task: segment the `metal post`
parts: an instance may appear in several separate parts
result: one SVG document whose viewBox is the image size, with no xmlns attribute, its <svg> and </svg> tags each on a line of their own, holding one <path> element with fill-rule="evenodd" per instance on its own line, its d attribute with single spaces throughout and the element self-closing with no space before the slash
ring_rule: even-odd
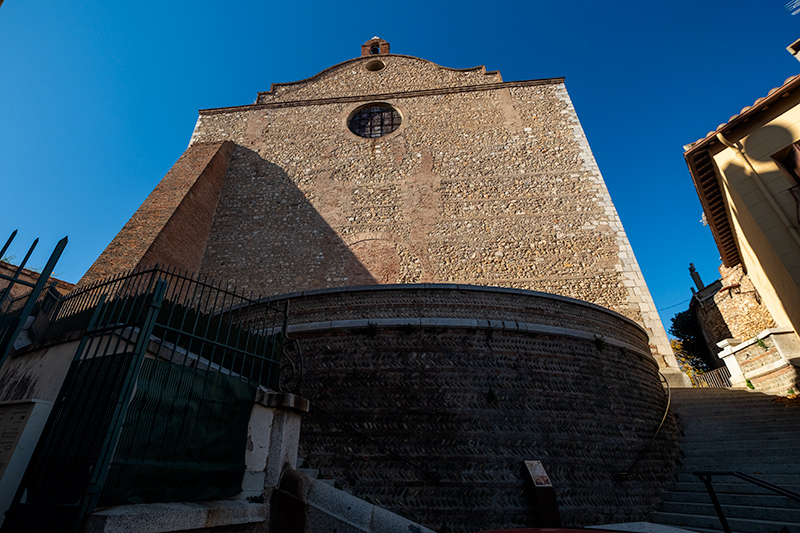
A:
<svg viewBox="0 0 800 533">
<path fill-rule="evenodd" d="M 37 301 L 39 295 L 46 284 L 68 241 L 66 236 L 58 242 L 31 293 L 30 294 L 26 303 L 19 315 L 17 324 L 10 336 L 5 339 L 5 346 L 0 346 L 0 367 L 1 367 L 13 348 L 14 343 L 24 326 L 26 320 Z M 31 248 L 32 251 L 35 244 Z"/>
<path fill-rule="evenodd" d="M 725 533 L 731 533 L 730 527 L 725 517 L 721 506 L 713 488 L 711 480 L 713 478 L 710 474 L 694 473 L 703 481 L 711 500 L 720 520 L 721 525 Z"/>
</svg>

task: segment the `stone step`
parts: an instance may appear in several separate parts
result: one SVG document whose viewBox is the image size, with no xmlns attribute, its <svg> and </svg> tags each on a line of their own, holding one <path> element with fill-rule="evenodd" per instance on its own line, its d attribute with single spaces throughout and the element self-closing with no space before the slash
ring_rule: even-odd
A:
<svg viewBox="0 0 800 533">
<path fill-rule="evenodd" d="M 800 509 L 783 507 L 762 507 L 747 505 L 738 505 L 725 503 L 721 497 L 720 502 L 727 519 L 737 518 L 769 521 L 781 520 L 787 522 L 796 522 L 800 525 Z M 711 503 L 689 502 L 678 502 L 670 501 L 664 503 L 660 511 L 670 513 L 681 513 L 699 515 L 717 516 L 714 507 Z"/>
<path fill-rule="evenodd" d="M 792 476 L 798 476 L 797 462 L 774 463 L 766 464 L 762 462 L 727 462 L 720 464 L 713 464 L 706 462 L 688 463 L 681 465 L 678 474 L 685 474 L 694 476 L 694 472 L 740 472 L 782 486 L 782 483 L 773 480 L 778 476 L 783 476 L 779 479 L 783 482 L 792 482 Z M 716 475 L 712 477 L 714 483 L 726 481 L 734 482 L 737 478 L 730 476 L 718 476 Z"/>
<path fill-rule="evenodd" d="M 781 403 L 774 401 L 777 397 L 775 396 L 764 396 L 758 397 L 754 395 L 750 397 L 736 398 L 737 397 L 712 399 L 706 398 L 700 398 L 684 399 L 672 397 L 669 402 L 671 406 L 683 411 L 695 412 L 699 414 L 713 413 L 717 410 L 728 410 L 740 408 L 758 407 L 765 406 L 774 407 L 781 406 Z"/>
<path fill-rule="evenodd" d="M 745 462 L 750 460 L 764 462 L 765 457 L 780 459 L 782 462 L 790 464 L 800 464 L 800 448 L 793 448 L 789 446 L 783 447 L 779 447 L 769 446 L 765 444 L 762 448 L 751 446 L 732 447 L 727 449 L 721 447 L 717 449 L 708 449 L 696 448 L 688 450 L 683 449 L 683 464 L 707 462 L 712 459 L 719 458 L 722 454 L 726 464 L 730 463 Z M 770 459 L 771 463 L 775 459 Z"/>
<path fill-rule="evenodd" d="M 765 419 L 756 421 L 742 421 L 738 423 L 731 423 L 717 422 L 712 424 L 691 426 L 687 426 L 683 428 L 683 436 L 682 441 L 688 441 L 702 439 L 717 438 L 721 440 L 730 438 L 734 439 L 744 436 L 750 437 L 756 435 L 761 435 L 765 437 L 774 436 L 779 436 L 785 432 L 796 430 L 797 424 L 791 422 L 770 420 Z"/>
<path fill-rule="evenodd" d="M 651 514 L 651 521 L 661 524 L 698 530 L 700 528 L 717 531 L 722 529 L 715 512 L 714 516 L 677 513 L 658 512 Z M 800 523 L 774 520 L 765 520 L 726 517 L 733 532 L 762 533 L 775 533 L 780 531 L 784 528 L 793 533 L 800 527 Z"/>
<path fill-rule="evenodd" d="M 763 416 L 776 417 L 793 420 L 800 420 L 800 409 L 794 408 L 788 408 L 776 405 L 761 405 L 757 406 L 749 406 L 745 408 L 733 408 L 729 410 L 711 411 L 703 413 L 694 413 L 690 407 L 684 409 L 679 407 L 672 410 L 682 422 L 685 419 L 693 424 L 706 424 L 715 421 L 732 421 L 756 419 Z"/>
<path fill-rule="evenodd" d="M 762 393 L 756 391 L 745 386 L 738 386 L 734 387 L 715 388 L 707 387 L 700 388 L 690 387 L 674 387 L 670 390 L 680 393 L 693 394 L 710 394 L 719 393 L 728 394 L 745 393 L 757 395 L 765 395 Z"/>
<path fill-rule="evenodd" d="M 673 390 L 669 401 L 674 404 L 689 405 L 702 405 L 703 409 L 712 406 L 725 405 L 729 406 L 733 404 L 738 405 L 753 402 L 767 402 L 772 401 L 775 397 L 770 395 L 751 392 L 737 391 L 732 391 L 710 394 L 690 394 L 676 393 Z"/>
<path fill-rule="evenodd" d="M 306 476 L 312 479 L 317 479 L 319 475 L 319 469 L 307 468 L 297 468 L 296 470 Z"/>
<path fill-rule="evenodd" d="M 701 402 L 710 404 L 712 403 L 725 402 L 732 403 L 737 402 L 760 401 L 770 401 L 779 396 L 770 394 L 766 394 L 748 389 L 694 389 L 694 391 L 671 389 L 671 399 L 678 403 L 689 402 Z"/>
<path fill-rule="evenodd" d="M 737 505 L 770 508 L 781 508 L 781 507 L 800 510 L 800 502 L 791 499 L 786 497 L 767 493 L 759 494 L 748 493 L 738 494 L 725 493 L 717 491 L 718 500 L 724 505 Z M 671 490 L 664 494 L 664 502 L 696 503 L 711 504 L 711 500 L 703 486 L 702 491 L 694 492 L 681 492 Z"/>
<path fill-rule="evenodd" d="M 774 395 L 770 395 L 748 390 L 715 389 L 695 390 L 690 392 L 686 391 L 678 391 L 671 389 L 671 400 L 676 403 L 688 403 L 703 402 L 703 404 L 728 403 L 760 401 L 770 401 L 777 397 Z"/>
<path fill-rule="evenodd" d="M 700 533 L 720 533 L 721 529 L 713 529 L 698 527 L 692 527 L 691 530 L 692 531 Z M 732 531 L 732 533 L 746 533 L 748 532 L 744 532 Z"/>
<path fill-rule="evenodd" d="M 710 402 L 723 400 L 726 401 L 742 401 L 756 399 L 768 399 L 776 397 L 746 388 L 674 388 L 670 390 L 672 399 L 676 401 L 696 401 L 701 400 Z"/>
<path fill-rule="evenodd" d="M 697 469 L 712 470 L 740 471 L 744 469 L 752 469 L 759 468 L 762 464 L 765 469 L 770 465 L 780 464 L 787 466 L 789 471 L 797 471 L 791 466 L 800 464 L 795 451 L 778 452 L 773 457 L 765 454 L 741 453 L 722 449 L 717 455 L 699 455 L 699 453 L 685 454 L 681 462 L 686 469 L 691 468 Z"/>
<path fill-rule="evenodd" d="M 723 482 L 715 480 L 713 484 L 714 489 L 717 494 L 726 495 L 767 495 L 772 493 L 755 485 L 748 483 L 742 481 L 738 483 L 728 482 Z M 667 484 L 667 491 L 670 493 L 687 493 L 698 494 L 696 493 L 708 494 L 705 486 L 695 475 L 694 481 L 673 481 Z M 783 488 L 795 492 L 800 493 L 800 484 L 796 482 L 779 485 Z M 736 479 L 728 477 L 727 479 Z"/>
<path fill-rule="evenodd" d="M 720 453 L 728 452 L 735 453 L 752 452 L 757 453 L 762 450 L 761 455 L 768 453 L 788 453 L 794 451 L 797 447 L 799 441 L 779 435 L 766 434 L 758 438 L 754 438 L 747 440 L 742 440 L 734 439 L 723 442 L 696 441 L 685 437 L 680 441 L 681 449 L 685 455 L 694 454 L 705 451 L 717 452 Z"/>
<path fill-rule="evenodd" d="M 742 407 L 714 410 L 706 412 L 690 413 L 683 412 L 679 417 L 686 416 L 691 418 L 692 423 L 703 423 L 716 420 L 736 420 L 744 418 L 757 418 L 762 416 L 779 417 L 800 420 L 800 409 L 794 408 L 789 408 L 779 405 L 773 404 L 771 405 L 750 405 Z"/>
<path fill-rule="evenodd" d="M 320 478 L 320 470 L 318 469 L 307 467 L 306 459 L 298 456 L 296 472 L 297 471 L 310 478 L 335 487 L 336 483 L 336 479 Z M 344 492 L 352 495 L 352 490 L 344 490 Z"/>
<path fill-rule="evenodd" d="M 742 470 L 742 472 L 759 478 L 760 479 L 787 489 L 789 485 L 796 485 L 800 475 L 795 472 L 787 473 L 785 469 L 777 468 L 773 468 L 766 464 L 762 469 L 746 471 Z M 676 472 L 674 477 L 674 481 L 691 483 L 700 480 L 697 476 L 693 475 L 692 471 L 685 471 L 681 470 Z M 714 487 L 716 487 L 718 481 L 728 483 L 732 483 L 735 478 L 728 476 L 713 477 Z M 752 484 L 740 479 L 741 483 Z"/>
<path fill-rule="evenodd" d="M 761 405 L 763 404 L 729 407 L 725 408 L 721 407 L 701 412 L 693 412 L 699 408 L 688 406 L 683 407 L 672 404 L 671 411 L 677 416 L 679 420 L 689 419 L 693 422 L 706 423 L 715 420 L 747 419 L 755 417 L 776 415 L 777 416 L 786 416 L 792 418 L 800 418 L 796 409 L 783 407 L 772 404 Z"/>
<path fill-rule="evenodd" d="M 709 419 L 734 417 L 743 416 L 747 417 L 763 413 L 767 413 L 795 417 L 800 417 L 800 408 L 786 405 L 770 401 L 765 403 L 751 403 L 735 405 L 722 406 L 712 409 L 706 409 L 704 405 L 702 411 L 699 407 L 683 406 L 676 404 L 670 404 L 681 415 L 686 416 L 690 416 L 693 421 L 697 420 L 704 421 Z"/>
<path fill-rule="evenodd" d="M 782 450 L 791 450 L 798 445 L 798 441 L 790 438 L 774 437 L 774 438 L 767 436 L 762 439 L 754 438 L 750 440 L 738 440 L 722 443 L 716 440 L 705 441 L 701 440 L 682 441 L 679 445 L 684 456 L 688 456 L 706 450 L 710 452 L 717 452 L 722 459 L 726 452 L 740 450 L 748 450 L 761 444 L 765 448 L 772 448 Z"/>
<path fill-rule="evenodd" d="M 702 439 L 695 437 L 690 440 L 683 438 L 681 444 L 681 449 L 685 451 L 700 449 L 707 449 L 711 447 L 722 450 L 746 446 L 752 446 L 762 443 L 769 447 L 777 447 L 784 446 L 788 447 L 795 446 L 800 439 L 800 431 L 789 431 L 776 434 L 754 434 L 733 436 L 722 443 L 717 438 L 707 439 Z"/>
</svg>

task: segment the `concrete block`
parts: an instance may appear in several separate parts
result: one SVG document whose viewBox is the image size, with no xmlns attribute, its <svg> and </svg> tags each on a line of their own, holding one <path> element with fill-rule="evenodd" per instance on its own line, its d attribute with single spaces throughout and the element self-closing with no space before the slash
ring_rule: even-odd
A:
<svg viewBox="0 0 800 533">
<path fill-rule="evenodd" d="M 248 435 L 247 446 L 245 454 L 245 467 L 247 471 L 256 472 L 263 472 L 266 468 L 270 437 L 274 416 L 274 411 L 263 406 L 255 402 L 248 425 Z"/>
<path fill-rule="evenodd" d="M 368 533 L 369 530 L 350 523 L 338 516 L 333 516 L 323 509 L 320 509 L 314 506 L 309 506 L 306 511 L 306 529 L 303 533 L 328 533 L 332 532 L 341 533 Z"/>
<path fill-rule="evenodd" d="M 433 531 L 401 516 L 377 506 L 373 507 L 370 531 L 373 533 L 395 533 L 399 532 L 418 533 L 434 533 Z"/>
<path fill-rule="evenodd" d="M 259 493 L 263 490 L 266 475 L 263 470 L 259 472 L 254 472 L 246 471 L 243 476 L 242 485 L 242 491 Z"/>
<path fill-rule="evenodd" d="M 370 524 L 372 516 L 373 506 L 365 501 L 345 493 L 327 484 L 317 481 L 312 485 L 308 500 L 309 506 L 319 509 L 347 524 L 357 527 L 354 531 L 369 531 Z"/>
<path fill-rule="evenodd" d="M 240 500 L 225 500 L 199 503 L 165 503 L 117 506 L 101 510 L 90 515 L 85 531 L 87 533 L 157 533 L 234 525 L 263 522 L 268 516 L 267 505 Z"/>
</svg>

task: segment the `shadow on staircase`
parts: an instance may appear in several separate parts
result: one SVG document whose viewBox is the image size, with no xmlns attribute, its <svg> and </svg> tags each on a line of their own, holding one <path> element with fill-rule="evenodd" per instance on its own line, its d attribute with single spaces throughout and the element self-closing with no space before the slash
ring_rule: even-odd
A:
<svg viewBox="0 0 800 533">
<path fill-rule="evenodd" d="M 722 526 L 704 484 L 694 473 L 701 471 L 740 471 L 794 492 L 800 491 L 800 407 L 779 402 L 776 397 L 741 389 L 673 389 L 672 407 L 679 420 L 681 431 L 680 441 L 682 461 L 676 468 L 675 476 L 664 495 L 659 511 L 651 516 L 651 522 L 699 531 L 722 531 Z M 713 486 L 732 531 L 744 533 L 800 533 L 800 502 L 773 493 L 740 479 L 730 476 L 714 476 Z"/>
</svg>

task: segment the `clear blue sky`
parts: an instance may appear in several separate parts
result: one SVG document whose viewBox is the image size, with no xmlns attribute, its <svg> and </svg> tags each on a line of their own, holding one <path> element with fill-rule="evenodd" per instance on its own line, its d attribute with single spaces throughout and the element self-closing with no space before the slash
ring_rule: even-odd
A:
<svg viewBox="0 0 800 533">
<path fill-rule="evenodd" d="M 800 16 L 791 16 L 781 0 L 561 1 L 459 2 L 281 2 L 180 0 L 131 2 L 5 0 L 0 11 L 0 240 L 16 227 L 21 231 L 10 252 L 20 259 L 35 236 L 42 242 L 31 264 L 42 267 L 56 241 L 67 234 L 71 240 L 55 272 L 65 280 L 76 282 L 186 148 L 200 109 L 248 104 L 272 83 L 302 80 L 332 65 L 359 55 L 361 44 L 375 34 L 389 41 L 393 52 L 421 57 L 447 67 L 462 68 L 483 64 L 509 81 L 565 76 L 568 89 L 655 300 L 668 329 L 670 316 L 688 306 L 689 290 L 688 262 L 694 262 L 706 282 L 716 280 L 719 257 L 709 230 L 700 224 L 701 209 L 682 156 L 682 146 L 703 136 L 800 69 L 785 47 L 800 36 Z"/>
</svg>

